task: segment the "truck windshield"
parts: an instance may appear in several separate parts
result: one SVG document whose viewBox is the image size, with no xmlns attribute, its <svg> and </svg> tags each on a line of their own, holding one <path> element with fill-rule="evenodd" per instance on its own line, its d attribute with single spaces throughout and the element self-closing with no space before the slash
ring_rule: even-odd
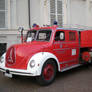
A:
<svg viewBox="0 0 92 92">
<path fill-rule="evenodd" d="M 49 41 L 51 36 L 51 30 L 42 30 L 38 31 L 38 32 L 36 40 L 39 41 Z"/>
<path fill-rule="evenodd" d="M 31 30 L 33 31 L 28 31 L 27 34 L 26 38 L 26 42 L 29 42 L 35 39 L 36 33 L 38 31 L 35 30 Z"/>
</svg>

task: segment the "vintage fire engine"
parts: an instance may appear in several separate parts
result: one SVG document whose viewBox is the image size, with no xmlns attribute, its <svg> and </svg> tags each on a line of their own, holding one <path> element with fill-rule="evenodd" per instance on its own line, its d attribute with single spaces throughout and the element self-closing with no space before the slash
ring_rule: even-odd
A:
<svg viewBox="0 0 92 92">
<path fill-rule="evenodd" d="M 56 74 L 57 71 L 62 72 L 79 66 L 83 64 L 90 63 L 91 63 L 92 59 L 92 30 L 84 30 L 72 28 L 65 28 L 59 27 L 56 25 L 54 25 L 50 27 L 41 27 L 33 29 L 27 33 L 27 37 L 25 42 L 11 46 L 7 51 L 1 58 L 0 65 L 0 69 L 4 74 L 4 75 L 12 78 L 14 75 L 29 76 L 34 76 L 40 84 L 45 85 L 47 85 L 53 82 L 55 78 Z M 29 38 L 31 34 L 32 39 L 30 40 Z"/>
</svg>

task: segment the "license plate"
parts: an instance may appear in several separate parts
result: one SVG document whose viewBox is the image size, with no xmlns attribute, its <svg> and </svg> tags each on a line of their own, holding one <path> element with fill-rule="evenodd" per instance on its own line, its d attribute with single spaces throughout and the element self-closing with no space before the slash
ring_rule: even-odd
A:
<svg viewBox="0 0 92 92">
<path fill-rule="evenodd" d="M 7 73 L 3 74 L 7 77 L 12 78 L 12 74 Z"/>
</svg>

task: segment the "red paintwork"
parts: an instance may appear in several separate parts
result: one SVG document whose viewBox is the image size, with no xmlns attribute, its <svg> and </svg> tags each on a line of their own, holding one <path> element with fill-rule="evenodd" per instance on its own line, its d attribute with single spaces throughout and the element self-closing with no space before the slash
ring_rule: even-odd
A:
<svg viewBox="0 0 92 92">
<path fill-rule="evenodd" d="M 15 63 L 16 59 L 15 61 L 16 57 L 15 55 L 15 51 L 14 47 L 13 47 L 9 48 L 9 50 L 7 52 L 6 58 L 6 62 L 10 65 Z M 8 55 L 9 55 L 9 56 L 8 57 Z"/>
<path fill-rule="evenodd" d="M 41 27 L 38 26 L 34 27 L 28 31 L 35 30 L 39 30 L 40 28 Z"/>
<path fill-rule="evenodd" d="M 82 31 L 81 34 L 81 47 L 92 47 L 92 30 L 84 30 L 86 31 Z"/>
<path fill-rule="evenodd" d="M 73 31 L 76 32 L 76 41 L 69 41 L 69 32 L 72 30 L 56 30 L 59 31 L 64 31 L 65 33 L 65 41 L 61 41 L 55 42 L 54 40 L 53 47 L 54 49 L 58 49 L 60 50 L 55 50 L 53 53 L 57 56 L 60 62 L 60 63 L 64 63 L 60 65 L 60 67 L 61 69 L 66 68 L 75 64 L 78 64 L 79 62 L 79 58 L 78 60 L 79 56 L 79 41 L 77 40 L 79 40 L 78 36 L 78 32 L 77 31 Z M 77 52 L 76 51 L 76 55 L 72 56 L 71 54 L 73 52 L 70 50 L 74 49 L 76 48 Z M 60 45 L 62 45 L 62 48 L 60 48 Z M 69 62 L 66 61 L 70 61 L 71 62 Z M 64 62 L 68 62 L 67 63 L 66 63 Z"/>
<path fill-rule="evenodd" d="M 90 60 L 90 56 L 89 52 L 85 51 L 87 52 L 83 52 L 82 55 L 82 59 L 87 62 Z"/>
<path fill-rule="evenodd" d="M 10 66 L 7 62 L 6 65 L 6 67 L 20 69 L 27 69 L 28 60 L 33 56 L 31 55 L 35 55 L 33 54 L 43 51 L 43 47 L 44 49 L 47 44 L 47 48 L 49 44 L 48 42 L 40 42 L 32 41 L 34 42 L 25 43 L 12 46 L 15 48 L 16 58 L 16 63 L 11 65 Z M 7 55 L 7 58 L 10 54 L 7 53 L 6 57 Z"/>
<path fill-rule="evenodd" d="M 90 43 L 92 39 L 91 37 L 92 31 L 86 31 L 81 32 L 81 44 L 79 44 L 79 36 L 78 31 L 71 30 L 57 29 L 59 27 L 55 26 L 51 26 L 53 27 L 40 27 L 32 28 L 36 30 L 45 29 L 51 29 L 52 31 L 52 33 L 51 38 L 49 42 L 34 41 L 27 43 L 19 44 L 12 46 L 11 48 L 13 47 L 15 50 L 16 62 L 12 64 L 9 64 L 7 61 L 5 66 L 9 68 L 20 69 L 27 69 L 28 62 L 31 57 L 35 54 L 39 52 L 49 52 L 55 55 L 59 61 L 60 65 L 60 69 L 62 69 L 72 66 L 76 64 L 79 64 L 79 60 L 80 46 L 83 47 L 92 47 L 92 43 Z M 55 33 L 58 31 L 63 31 L 65 34 L 65 40 L 63 41 L 56 41 L 54 40 L 55 36 Z M 69 41 L 69 32 L 75 32 L 76 40 L 74 41 Z M 9 48 L 6 54 L 6 59 L 10 56 L 9 51 L 10 50 Z M 73 51 L 74 48 L 76 50 L 76 54 L 74 55 L 72 55 Z M 89 33 L 91 32 L 91 34 Z M 86 35 L 87 34 L 89 35 Z"/>
</svg>

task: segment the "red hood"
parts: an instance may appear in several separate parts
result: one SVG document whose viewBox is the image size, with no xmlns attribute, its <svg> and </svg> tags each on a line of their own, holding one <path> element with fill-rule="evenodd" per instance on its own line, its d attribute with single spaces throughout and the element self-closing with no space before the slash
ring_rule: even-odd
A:
<svg viewBox="0 0 92 92">
<path fill-rule="evenodd" d="M 44 48 L 48 47 L 49 43 L 50 42 L 44 42 L 35 41 L 27 43 L 26 43 L 14 45 L 8 49 L 7 53 L 6 54 L 6 59 L 7 63 L 6 61 L 6 67 L 10 68 L 23 69 L 27 69 L 27 65 L 30 58 L 36 53 L 44 51 Z M 13 64 L 9 64 L 8 62 L 8 58 L 10 58 L 11 50 L 11 48 L 14 48 L 15 52 L 14 50 L 15 54 L 15 62 Z"/>
</svg>

